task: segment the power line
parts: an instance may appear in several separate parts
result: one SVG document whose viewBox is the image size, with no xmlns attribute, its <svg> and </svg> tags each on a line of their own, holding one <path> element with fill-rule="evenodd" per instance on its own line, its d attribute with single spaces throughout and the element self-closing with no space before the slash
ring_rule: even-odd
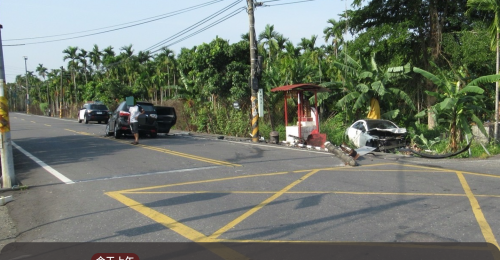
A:
<svg viewBox="0 0 500 260">
<path fill-rule="evenodd" d="M 26 43 L 23 45 L 29 45 L 45 43 L 61 41 L 80 38 L 97 35 L 115 31 L 119 30 L 133 27 L 144 24 L 163 19 L 171 17 L 180 14 L 184 13 L 201 8 L 202 7 L 208 6 L 206 3 L 205 5 L 194 8 L 188 9 L 190 10 L 180 9 L 183 11 L 177 11 L 172 14 L 159 18 L 131 25 L 118 28 L 90 34 L 83 35 L 72 37 L 60 39 L 44 41 Z M 210 2 L 208 3 L 212 4 L 218 1 L 224 1 L 222 0 L 218 0 L 216 1 Z"/>
<path fill-rule="evenodd" d="M 155 44 L 152 46 L 145 49 L 147 52 L 147 50 L 151 50 L 173 39 L 177 38 L 190 31 L 200 26 L 216 17 L 225 12 L 239 3 L 242 0 L 236 0 L 236 1 L 232 3 L 218 11 L 214 13 L 194 24 L 179 32 L 160 42 Z"/>
<path fill-rule="evenodd" d="M 164 47 L 168 47 L 180 42 L 191 37 L 200 33 L 208 29 L 213 27 L 218 24 L 232 17 L 245 10 L 245 6 L 237 9 L 223 17 L 202 28 L 197 31 L 190 34 L 166 46 L 163 46 L 153 51 L 149 50 L 143 50 L 150 53 L 151 54 L 155 53 L 159 51 Z M 125 59 L 114 63 L 108 64 L 100 70 L 100 71 L 114 67 L 126 62 L 130 59 L 128 57 Z M 178 37 L 182 36 L 182 34 L 172 39 L 165 41 L 161 41 L 164 43 L 171 41 Z M 160 46 L 157 44 L 155 44 L 156 47 Z M 168 37 L 171 38 L 173 37 Z"/>
<path fill-rule="evenodd" d="M 241 8 L 237 9 L 231 13 L 210 24 L 191 34 L 186 36 L 185 37 L 167 45 L 168 46 L 163 46 L 166 47 L 168 47 L 180 42 L 191 37 L 196 35 L 217 25 L 240 13 L 245 10 L 247 9 L 245 8 Z M 162 49 L 163 47 L 162 47 L 156 50 L 150 52 L 153 53 L 154 53 Z"/>
<path fill-rule="evenodd" d="M 160 51 L 165 45 L 153 51 L 150 50 L 158 47 L 162 44 L 172 41 L 180 37 L 198 27 L 206 23 L 212 19 L 216 17 L 230 9 L 243 0 L 237 0 L 232 3 L 218 11 L 205 18 L 168 38 L 150 47 L 143 50 L 145 52 L 149 52 L 150 54 Z M 169 44 L 168 46 L 175 44 L 193 36 L 202 32 L 230 18 L 234 16 L 239 13 L 246 9 L 243 7 L 235 10 L 223 17 L 202 28 L 197 31 L 178 40 L 173 43 Z M 126 62 L 129 61 L 129 56 L 123 60 L 108 64 L 104 67 L 100 69 L 100 71 L 114 67 Z"/>
<path fill-rule="evenodd" d="M 314 0 L 306 0 L 302 1 L 299 1 L 287 3 L 277 4 L 267 5 L 263 5 L 263 7 L 269 7 L 283 5 L 295 4 L 300 3 L 307 2 L 316 1 Z M 275 0 L 278 1 L 280 0 Z M 272 1 L 267 1 L 270 2 Z"/>
<path fill-rule="evenodd" d="M 26 38 L 12 39 L 2 40 L 5 41 L 9 41 L 28 40 L 45 38 L 49 38 L 70 35 L 79 34 L 88 32 L 101 30 L 116 27 L 139 22 L 146 21 L 157 18 L 162 19 L 161 17 L 166 16 L 179 12 L 183 11 L 188 10 L 188 11 L 203 7 L 219 2 L 223 1 L 225 0 L 214 0 L 201 4 L 189 7 L 175 11 L 155 16 L 138 20 L 130 22 L 100 28 L 87 30 L 78 32 L 69 33 L 54 35 L 36 37 Z"/>
</svg>

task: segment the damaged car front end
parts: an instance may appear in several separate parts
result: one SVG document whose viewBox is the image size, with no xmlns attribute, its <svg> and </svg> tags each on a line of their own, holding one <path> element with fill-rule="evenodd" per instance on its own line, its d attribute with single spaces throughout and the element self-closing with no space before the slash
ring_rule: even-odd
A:
<svg viewBox="0 0 500 260">
<path fill-rule="evenodd" d="M 407 132 L 405 128 L 400 128 L 394 123 L 388 120 L 376 119 L 366 119 L 362 120 L 359 120 L 352 124 L 346 131 L 346 133 L 350 141 L 357 147 L 369 146 L 370 147 L 376 148 L 376 151 L 386 152 L 406 146 L 406 140 Z"/>
</svg>

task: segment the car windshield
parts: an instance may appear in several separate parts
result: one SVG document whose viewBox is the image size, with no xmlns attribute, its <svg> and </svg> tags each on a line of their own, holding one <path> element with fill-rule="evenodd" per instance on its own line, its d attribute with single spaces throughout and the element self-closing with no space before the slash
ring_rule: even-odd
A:
<svg viewBox="0 0 500 260">
<path fill-rule="evenodd" d="M 395 124 L 389 121 L 379 120 L 375 120 L 377 121 L 366 121 L 368 128 L 368 129 L 372 129 L 376 128 L 381 129 L 393 129 L 398 128 Z"/>
<path fill-rule="evenodd" d="M 99 110 L 108 110 L 108 108 L 104 105 L 90 105 L 90 109 Z"/>
</svg>

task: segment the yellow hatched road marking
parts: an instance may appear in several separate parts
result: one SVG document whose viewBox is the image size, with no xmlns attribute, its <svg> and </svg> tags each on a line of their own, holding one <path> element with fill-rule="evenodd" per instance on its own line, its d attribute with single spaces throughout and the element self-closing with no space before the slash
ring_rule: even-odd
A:
<svg viewBox="0 0 500 260">
<path fill-rule="evenodd" d="M 219 243 L 212 243 L 215 242 L 220 242 L 216 239 L 213 239 L 208 237 L 196 230 L 183 224 L 178 222 L 174 219 L 167 216 L 138 202 L 123 195 L 118 192 L 109 192 L 105 194 L 151 219 L 156 222 L 192 241 L 200 243 L 204 247 L 216 254 L 225 259 L 247 260 L 248 258 L 238 252 Z M 203 243 L 204 242 L 213 242 L 211 243 Z"/>
<path fill-rule="evenodd" d="M 250 175 L 231 177 L 222 178 L 214 179 L 209 179 L 205 180 L 195 181 L 180 183 L 161 185 L 142 188 L 130 189 L 118 191 L 119 192 L 124 194 L 127 193 L 133 193 L 137 191 L 149 190 L 162 188 L 178 186 L 196 184 L 197 184 L 222 181 L 240 179 L 257 177 L 268 176 L 280 175 L 289 174 L 289 172 L 279 172 L 275 173 L 261 174 Z"/>
<path fill-rule="evenodd" d="M 469 186 L 462 172 L 456 171 L 456 173 L 468 198 L 473 212 L 475 216 L 486 242 L 494 244 L 496 247 L 500 248 L 490 226 L 487 221 L 484 215 L 478 202 Z"/>
<path fill-rule="evenodd" d="M 235 226 L 256 212 L 282 195 L 289 190 L 300 183 L 319 171 L 320 170 L 313 170 L 299 179 L 295 181 L 270 197 L 243 214 L 232 221 L 209 236 L 211 238 L 216 238 Z"/>
</svg>

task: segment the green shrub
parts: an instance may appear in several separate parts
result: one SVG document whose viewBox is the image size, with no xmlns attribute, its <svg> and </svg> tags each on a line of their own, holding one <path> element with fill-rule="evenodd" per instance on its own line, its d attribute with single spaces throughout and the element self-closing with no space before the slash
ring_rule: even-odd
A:
<svg viewBox="0 0 500 260">
<path fill-rule="evenodd" d="M 329 118 L 325 121 L 320 123 L 320 132 L 325 133 L 327 137 L 327 141 L 329 141 L 333 144 L 339 145 L 345 142 L 352 146 L 353 145 L 349 143 L 345 134 L 346 129 L 348 127 L 343 121 L 345 117 L 343 112 L 338 114 L 331 118 Z"/>
</svg>

